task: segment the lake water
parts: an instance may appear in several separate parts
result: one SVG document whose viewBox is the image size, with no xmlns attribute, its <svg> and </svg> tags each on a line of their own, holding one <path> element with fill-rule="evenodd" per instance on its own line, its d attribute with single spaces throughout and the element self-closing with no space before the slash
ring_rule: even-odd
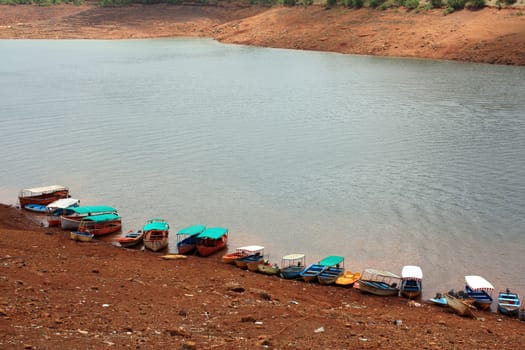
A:
<svg viewBox="0 0 525 350">
<path fill-rule="evenodd" d="M 370 267 L 400 273 L 403 264 L 419 264 L 424 270 L 426 297 L 451 288 L 462 288 L 465 274 L 479 274 L 490 280 L 498 290 L 508 287 L 525 294 L 525 111 L 525 67 L 517 67 L 425 60 L 382 58 L 225 45 L 201 38 L 115 41 L 0 41 L 0 158 L 0 202 L 16 204 L 19 188 L 56 184 L 69 185 L 73 197 L 80 198 L 82 203 L 112 205 L 120 210 L 125 230 L 139 228 L 148 217 L 163 217 L 170 222 L 173 233 L 191 223 L 230 228 L 230 250 L 245 244 L 263 244 L 272 261 L 279 262 L 282 254 L 305 252 L 308 264 L 328 255 L 344 255 L 346 268 L 357 271 Z"/>
</svg>

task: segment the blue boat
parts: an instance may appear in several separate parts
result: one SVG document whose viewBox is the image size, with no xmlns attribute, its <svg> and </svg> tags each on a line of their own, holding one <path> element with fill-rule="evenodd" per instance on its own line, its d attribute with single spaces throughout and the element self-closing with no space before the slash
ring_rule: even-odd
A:
<svg viewBox="0 0 525 350">
<path fill-rule="evenodd" d="M 178 253 L 186 255 L 195 253 L 196 248 L 196 241 L 197 236 L 205 230 L 207 226 L 201 225 L 192 225 L 182 229 L 177 232 L 177 245 Z"/>
<path fill-rule="evenodd" d="M 440 293 L 437 293 L 435 297 L 434 298 L 430 298 L 429 301 L 437 305 L 441 306 L 445 306 L 447 305 L 447 301 L 445 297 Z"/>
<path fill-rule="evenodd" d="M 485 310 L 489 310 L 493 300 L 491 294 L 494 289 L 493 285 L 484 278 L 480 276 L 468 275 L 470 276 L 465 276 L 465 283 L 466 281 L 465 291 L 469 298 L 474 298 L 474 305 L 480 309 Z"/>
<path fill-rule="evenodd" d="M 334 283 L 337 278 L 344 274 L 344 258 L 340 256 L 332 256 L 324 259 L 319 263 L 328 267 L 322 271 L 317 277 L 319 283 L 325 285 Z"/>
<path fill-rule="evenodd" d="M 379 270 L 375 269 L 365 269 L 361 275 L 361 279 L 358 281 L 358 285 L 361 292 L 371 293 L 372 294 L 382 296 L 389 296 L 398 295 L 399 291 L 399 288 L 401 277 L 388 271 Z"/>
<path fill-rule="evenodd" d="M 412 299 L 417 297 L 421 294 L 422 290 L 422 282 L 423 274 L 421 268 L 418 266 L 408 265 L 403 267 L 401 274 L 401 281 L 400 294 L 405 297 Z"/>
<path fill-rule="evenodd" d="M 497 309 L 499 313 L 512 317 L 517 317 L 519 313 L 521 302 L 518 294 L 512 292 L 508 289 L 505 291 L 499 293 L 498 298 L 498 304 Z"/>
<path fill-rule="evenodd" d="M 299 254 L 291 254 L 283 256 L 281 260 L 280 277 L 284 279 L 297 279 L 301 277 L 300 274 L 305 268 L 305 254 Z"/>
<path fill-rule="evenodd" d="M 339 266 L 344 260 L 344 258 L 340 256 L 327 256 L 316 264 L 311 264 L 304 269 L 300 274 L 302 279 L 307 282 L 315 280 L 318 280 L 318 276 L 330 267 L 334 267 L 339 268 Z M 344 268 L 341 272 L 341 275 L 344 271 Z"/>
<path fill-rule="evenodd" d="M 46 205 L 36 204 L 28 204 L 24 206 L 24 210 L 25 209 L 29 211 L 40 213 L 44 213 L 47 211 L 47 207 Z"/>
</svg>

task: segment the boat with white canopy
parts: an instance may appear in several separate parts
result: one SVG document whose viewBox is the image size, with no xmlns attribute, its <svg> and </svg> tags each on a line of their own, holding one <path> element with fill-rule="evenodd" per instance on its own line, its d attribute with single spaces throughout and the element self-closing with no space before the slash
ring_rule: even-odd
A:
<svg viewBox="0 0 525 350">
<path fill-rule="evenodd" d="M 475 299 L 474 305 L 480 309 L 485 310 L 489 310 L 493 300 L 492 294 L 494 287 L 491 283 L 484 278 L 480 276 L 474 275 L 467 275 L 465 278 L 466 287 L 465 285 L 465 291 L 469 297 Z"/>
<path fill-rule="evenodd" d="M 406 297 L 410 299 L 414 298 L 420 295 L 422 291 L 422 284 L 423 274 L 422 269 L 418 266 L 411 265 L 407 265 L 403 267 L 401 274 L 401 284 L 400 291 L 401 295 Z"/>
</svg>

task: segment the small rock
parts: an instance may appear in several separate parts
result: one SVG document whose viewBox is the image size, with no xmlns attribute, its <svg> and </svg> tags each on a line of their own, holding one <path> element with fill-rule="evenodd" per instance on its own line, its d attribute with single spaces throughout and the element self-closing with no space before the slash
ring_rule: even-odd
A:
<svg viewBox="0 0 525 350">
<path fill-rule="evenodd" d="M 243 317 L 241 318 L 241 322 L 255 322 L 256 320 L 255 318 L 251 316 L 246 316 L 248 317 Z"/>
<path fill-rule="evenodd" d="M 321 333 L 325 332 L 325 330 L 323 326 L 322 326 L 318 328 L 313 332 L 316 333 Z"/>
<path fill-rule="evenodd" d="M 187 311 L 183 310 L 180 310 L 178 314 L 180 315 L 178 316 L 186 317 L 187 315 Z"/>
<path fill-rule="evenodd" d="M 196 343 L 192 341 L 188 341 L 184 343 L 182 347 L 183 350 L 196 350 L 197 348 Z"/>
<path fill-rule="evenodd" d="M 98 274 L 99 272 L 99 270 L 98 269 L 94 269 L 93 268 L 92 273 L 94 273 Z"/>
<path fill-rule="evenodd" d="M 271 346 L 270 340 L 272 339 L 269 336 L 265 335 L 259 335 L 258 338 L 257 345 L 265 347 L 267 347 Z"/>
<path fill-rule="evenodd" d="M 170 335 L 171 336 L 180 336 L 185 338 L 189 338 L 191 336 L 186 329 L 180 327 L 177 329 L 172 329 L 167 331 Z"/>
<path fill-rule="evenodd" d="M 402 320 L 395 320 L 394 323 L 394 325 L 399 326 L 402 324 Z"/>
<path fill-rule="evenodd" d="M 298 302 L 294 300 L 290 300 L 289 303 L 291 304 L 298 305 L 299 303 Z"/>
</svg>

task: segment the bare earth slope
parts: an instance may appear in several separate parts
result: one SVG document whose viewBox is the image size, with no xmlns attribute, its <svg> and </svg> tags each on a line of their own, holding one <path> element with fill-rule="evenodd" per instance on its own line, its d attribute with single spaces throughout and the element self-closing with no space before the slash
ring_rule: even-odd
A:
<svg viewBox="0 0 525 350">
<path fill-rule="evenodd" d="M 31 6 L 0 6 L 0 38 L 33 38 L 60 39 L 64 38 L 103 39 L 142 38 L 184 36 L 212 37 L 222 42 L 262 46 L 372 55 L 429 58 L 505 64 L 525 65 L 525 23 L 524 8 L 508 9 L 485 8 L 479 11 L 463 10 L 444 16 L 442 10 L 408 12 L 403 9 L 382 11 L 366 9 L 357 10 L 340 8 L 325 10 L 322 6 L 298 7 L 277 7 L 269 8 L 240 6 L 237 2 L 219 6 L 178 6 L 162 4 L 144 6 L 138 5 L 115 8 L 102 8 L 88 3 L 80 6 L 62 5 L 45 7 Z"/>
<path fill-rule="evenodd" d="M 221 262 L 220 255 L 204 258 L 191 256 L 184 260 L 162 260 L 157 253 L 118 248 L 107 242 L 78 243 L 70 240 L 68 232 L 40 228 L 27 218 L 31 215 L 0 204 L 0 349 L 101 349 L 113 348 L 162 349 L 166 348 L 183 349 L 397 349 L 520 349 L 525 341 L 525 323 L 486 312 L 477 312 L 478 319 L 466 319 L 424 302 L 413 304 L 400 297 L 377 297 L 363 294 L 354 289 L 285 280 L 241 270 Z"/>
</svg>

